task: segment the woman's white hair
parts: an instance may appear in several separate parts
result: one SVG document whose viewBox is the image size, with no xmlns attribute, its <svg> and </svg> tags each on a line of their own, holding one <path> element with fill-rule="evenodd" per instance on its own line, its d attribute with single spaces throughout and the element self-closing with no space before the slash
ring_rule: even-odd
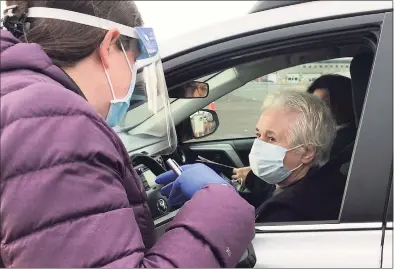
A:
<svg viewBox="0 0 394 269">
<path fill-rule="evenodd" d="M 281 90 L 268 95 L 265 99 L 263 105 L 263 111 L 270 108 L 282 108 L 296 111 L 300 113 L 298 120 L 293 123 L 289 128 L 288 141 L 292 146 L 305 145 L 315 149 L 315 157 L 312 164 L 317 166 L 321 166 L 329 160 L 331 148 L 336 135 L 336 124 L 329 107 L 327 105 L 323 100 L 310 93 L 297 90 Z"/>
</svg>

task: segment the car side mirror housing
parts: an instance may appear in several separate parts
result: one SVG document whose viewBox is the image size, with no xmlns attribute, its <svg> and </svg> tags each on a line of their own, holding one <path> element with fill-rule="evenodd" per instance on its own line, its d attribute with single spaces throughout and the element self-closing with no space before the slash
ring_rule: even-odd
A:
<svg viewBox="0 0 394 269">
<path fill-rule="evenodd" d="M 169 98 L 184 99 L 204 98 L 208 96 L 209 92 L 209 84 L 204 82 L 195 81 L 191 81 L 183 84 L 172 89 L 168 91 Z"/>
<path fill-rule="evenodd" d="M 200 139 L 204 137 L 206 137 L 214 133 L 218 128 L 219 124 L 219 120 L 216 112 L 212 110 L 206 109 L 201 109 L 195 113 L 190 116 L 190 121 L 193 133 L 193 137 L 196 139 Z"/>
</svg>

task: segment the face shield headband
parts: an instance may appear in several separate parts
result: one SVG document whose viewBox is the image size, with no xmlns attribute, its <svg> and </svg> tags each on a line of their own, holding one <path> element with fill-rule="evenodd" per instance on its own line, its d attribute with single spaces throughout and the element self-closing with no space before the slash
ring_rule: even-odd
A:
<svg viewBox="0 0 394 269">
<path fill-rule="evenodd" d="M 138 40 L 138 47 L 140 51 L 140 54 L 137 60 L 146 59 L 158 55 L 158 48 L 152 28 L 144 27 L 136 27 L 134 28 L 121 24 L 105 19 L 82 13 L 61 9 L 42 7 L 33 7 L 28 9 L 27 18 L 42 18 L 62 20 L 81 24 L 99 28 L 106 30 L 110 30 L 114 28 L 118 29 L 121 35 L 136 39 Z"/>
<path fill-rule="evenodd" d="M 138 95 L 139 103 L 147 103 L 147 111 L 149 119 L 153 118 L 146 127 L 139 126 L 138 131 L 142 128 L 141 132 L 155 136 L 164 139 L 168 141 L 167 147 L 160 149 L 164 153 L 171 153 L 175 150 L 177 143 L 176 133 L 171 112 L 167 86 L 165 81 L 164 72 L 159 54 L 157 42 L 152 28 L 146 27 L 136 27 L 134 28 L 105 19 L 82 13 L 61 9 L 42 7 L 33 7 L 28 9 L 26 18 L 43 18 L 61 20 L 77 23 L 107 30 L 118 29 L 121 35 L 138 40 L 137 61 L 135 67 L 139 68 L 138 73 L 142 75 L 145 83 L 144 91 L 140 91 Z M 128 114 L 134 119 L 139 116 L 131 109 Z M 130 102 L 133 103 L 133 95 Z"/>
</svg>

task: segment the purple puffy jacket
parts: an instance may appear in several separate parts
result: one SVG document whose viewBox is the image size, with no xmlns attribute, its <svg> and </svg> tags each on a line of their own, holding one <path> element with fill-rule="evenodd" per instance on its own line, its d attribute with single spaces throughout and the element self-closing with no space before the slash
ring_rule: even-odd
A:
<svg viewBox="0 0 394 269">
<path fill-rule="evenodd" d="M 38 44 L 21 43 L 8 32 L 1 29 L 1 144 L 0 211 L 1 243 L 0 247 L 1 259 L 6 267 L 203 267 L 234 267 L 254 235 L 254 208 L 248 204 L 231 188 L 220 185 L 209 185 L 198 191 L 190 201 L 186 203 L 168 227 L 167 231 L 156 243 L 152 218 L 148 207 L 146 194 L 138 177 L 130 164 L 128 155 L 120 139 L 78 92 L 78 88 L 62 70 L 54 65 Z"/>
</svg>

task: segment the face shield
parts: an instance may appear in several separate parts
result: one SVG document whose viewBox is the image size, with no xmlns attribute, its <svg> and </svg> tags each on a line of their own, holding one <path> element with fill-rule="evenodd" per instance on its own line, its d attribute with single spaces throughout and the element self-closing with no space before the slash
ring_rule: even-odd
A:
<svg viewBox="0 0 394 269">
<path fill-rule="evenodd" d="M 140 137 L 145 137 L 157 145 L 155 151 L 165 154 L 170 154 L 176 149 L 177 143 L 177 139 L 173 120 L 171 112 L 169 97 L 162 64 L 155 36 L 152 28 L 144 27 L 136 27 L 134 28 L 97 17 L 81 13 L 60 9 L 41 7 L 28 8 L 27 18 L 45 18 L 63 20 L 82 24 L 107 30 L 118 29 L 121 35 L 130 38 L 136 39 L 138 43 L 137 60 L 133 68 L 138 68 L 136 85 L 131 95 L 130 105 L 126 116 L 121 125 L 116 128 L 122 132 L 126 132 L 131 135 L 136 135 Z"/>
</svg>

